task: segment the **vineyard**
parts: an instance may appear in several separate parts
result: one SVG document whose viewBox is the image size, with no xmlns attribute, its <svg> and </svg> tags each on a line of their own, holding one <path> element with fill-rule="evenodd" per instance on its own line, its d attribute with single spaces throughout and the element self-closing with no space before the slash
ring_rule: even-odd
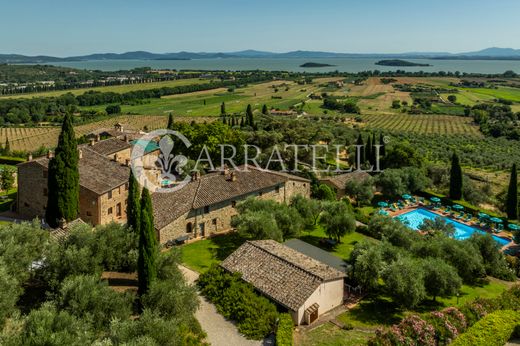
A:
<svg viewBox="0 0 520 346">
<path fill-rule="evenodd" d="M 3 146 L 8 138 L 11 150 L 16 151 L 34 151 L 42 147 L 52 147 L 56 146 L 60 131 L 60 127 L 42 127 L 28 128 L 21 127 L 17 128 L 0 128 L 0 142 Z M 81 136 L 92 132 L 97 129 L 104 128 L 111 129 L 118 122 L 124 125 L 126 129 L 141 130 L 146 126 L 150 130 L 161 128 L 165 128 L 167 124 L 167 116 L 155 116 L 151 115 L 147 116 L 123 115 L 99 121 L 81 125 L 75 127 L 76 135 Z M 177 121 L 190 121 L 194 120 L 198 122 L 214 120 L 207 117 L 198 117 L 194 118 L 188 117 L 177 117 Z"/>
<path fill-rule="evenodd" d="M 361 117 L 366 123 L 367 128 L 419 133 L 420 134 L 436 134 L 440 135 L 463 134 L 481 136 L 478 126 L 474 125 L 471 118 L 445 115 L 433 115 L 385 114 L 366 114 Z"/>
</svg>

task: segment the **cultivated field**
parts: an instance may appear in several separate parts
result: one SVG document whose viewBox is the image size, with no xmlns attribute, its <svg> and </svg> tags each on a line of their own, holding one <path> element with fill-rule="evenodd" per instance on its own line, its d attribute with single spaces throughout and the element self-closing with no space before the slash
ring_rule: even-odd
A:
<svg viewBox="0 0 520 346">
<path fill-rule="evenodd" d="M 40 97 L 48 97 L 59 96 L 67 93 L 71 93 L 75 95 L 79 95 L 89 91 L 112 92 L 121 93 L 138 90 L 146 90 L 165 87 L 171 87 L 187 85 L 202 84 L 211 82 L 207 79 L 190 78 L 186 79 L 182 79 L 169 81 L 159 82 L 143 83 L 123 85 L 105 86 L 98 87 L 63 90 L 43 92 L 0 96 L 0 99 L 7 98 L 17 98 Z"/>
<path fill-rule="evenodd" d="M 11 149 L 12 150 L 35 151 L 41 147 L 52 147 L 56 146 L 60 131 L 60 127 L 42 127 L 38 128 L 0 128 L 0 143 L 4 144 L 8 137 Z M 167 124 L 167 117 L 150 115 L 144 116 L 122 115 L 99 121 L 81 125 L 75 127 L 75 132 L 78 137 L 92 132 L 95 130 L 102 128 L 112 129 L 115 123 L 119 122 L 123 124 L 125 128 L 136 130 L 142 130 L 145 126 L 150 130 L 161 128 L 165 128 Z M 187 117 L 178 117 L 175 121 L 190 121 L 194 120 L 199 122 L 206 121 L 211 121 L 215 119 L 204 117 L 191 118 Z"/>
<path fill-rule="evenodd" d="M 422 134 L 436 134 L 443 135 L 464 134 L 477 136 L 481 136 L 478 126 L 474 125 L 471 118 L 445 115 L 427 115 L 391 114 L 368 114 L 361 117 L 366 123 L 367 128 L 419 133 Z"/>
</svg>

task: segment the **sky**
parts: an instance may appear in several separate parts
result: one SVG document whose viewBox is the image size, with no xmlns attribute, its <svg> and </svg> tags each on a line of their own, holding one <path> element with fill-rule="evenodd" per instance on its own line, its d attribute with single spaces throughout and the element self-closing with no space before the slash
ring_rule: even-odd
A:
<svg viewBox="0 0 520 346">
<path fill-rule="evenodd" d="M 106 52 L 121 52 L 143 50 L 159 53 L 184 51 L 229 52 L 250 49 L 280 52 L 296 50 L 313 50 L 355 53 L 390 53 L 420 51 L 425 52 L 467 52 L 494 46 L 520 48 L 520 26 L 517 21 L 520 11 L 520 0 L 485 1 L 481 0 L 321 0 L 143 0 L 0 0 L 0 54 L 12 53 L 34 55 L 70 56 Z"/>
</svg>

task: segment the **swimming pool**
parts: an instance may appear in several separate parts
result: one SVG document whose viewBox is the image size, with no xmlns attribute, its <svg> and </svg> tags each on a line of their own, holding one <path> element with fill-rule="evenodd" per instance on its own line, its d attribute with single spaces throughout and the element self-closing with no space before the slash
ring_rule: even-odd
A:
<svg viewBox="0 0 520 346">
<path fill-rule="evenodd" d="M 425 219 L 434 219 L 440 216 L 446 223 L 451 224 L 455 227 L 455 231 L 454 238 L 460 240 L 468 239 L 472 234 L 476 232 L 480 233 L 485 234 L 486 232 L 469 226 L 453 220 L 449 218 L 436 214 L 421 208 L 419 208 L 403 214 L 402 214 L 397 217 L 400 220 L 410 228 L 414 230 L 418 230 L 420 225 L 424 222 Z M 510 241 L 510 240 L 500 237 L 492 235 L 493 239 L 502 246 L 507 245 Z"/>
</svg>

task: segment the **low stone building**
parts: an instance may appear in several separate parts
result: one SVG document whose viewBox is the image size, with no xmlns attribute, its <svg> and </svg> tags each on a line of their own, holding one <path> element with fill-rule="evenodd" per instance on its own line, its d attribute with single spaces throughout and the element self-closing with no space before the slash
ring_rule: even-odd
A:
<svg viewBox="0 0 520 346">
<path fill-rule="evenodd" d="M 80 218 L 93 225 L 105 224 L 113 221 L 122 223 L 126 222 L 126 209 L 128 193 L 128 180 L 130 169 L 127 158 L 130 158 L 131 144 L 116 138 L 109 139 L 79 146 L 80 155 L 79 164 L 80 186 Z M 17 211 L 23 218 L 43 218 L 45 214 L 48 192 L 47 187 L 49 159 L 53 156 L 50 152 L 47 156 L 34 159 L 18 165 L 18 188 Z"/>
<path fill-rule="evenodd" d="M 221 263 L 222 267 L 232 273 L 240 273 L 243 280 L 251 284 L 261 293 L 287 309 L 296 325 L 311 324 L 322 314 L 342 304 L 344 295 L 344 273 L 273 240 L 259 240 L 257 241 L 247 241 Z"/>
<path fill-rule="evenodd" d="M 299 194 L 310 198 L 310 181 L 297 176 L 271 171 L 261 170 L 248 165 L 247 170 L 241 168 L 234 170 L 226 170 L 193 177 L 191 181 L 180 190 L 167 193 L 153 193 L 152 198 L 155 225 L 161 244 L 170 240 L 206 237 L 231 230 L 231 218 L 237 214 L 235 207 L 237 203 L 251 196 L 289 203 L 292 197 Z"/>
<path fill-rule="evenodd" d="M 369 173 L 362 171 L 355 171 L 351 172 L 328 177 L 321 178 L 319 182 L 325 184 L 332 188 L 335 192 L 338 199 L 339 199 L 345 196 L 345 186 L 348 181 L 355 180 L 362 181 L 370 177 Z"/>
</svg>

